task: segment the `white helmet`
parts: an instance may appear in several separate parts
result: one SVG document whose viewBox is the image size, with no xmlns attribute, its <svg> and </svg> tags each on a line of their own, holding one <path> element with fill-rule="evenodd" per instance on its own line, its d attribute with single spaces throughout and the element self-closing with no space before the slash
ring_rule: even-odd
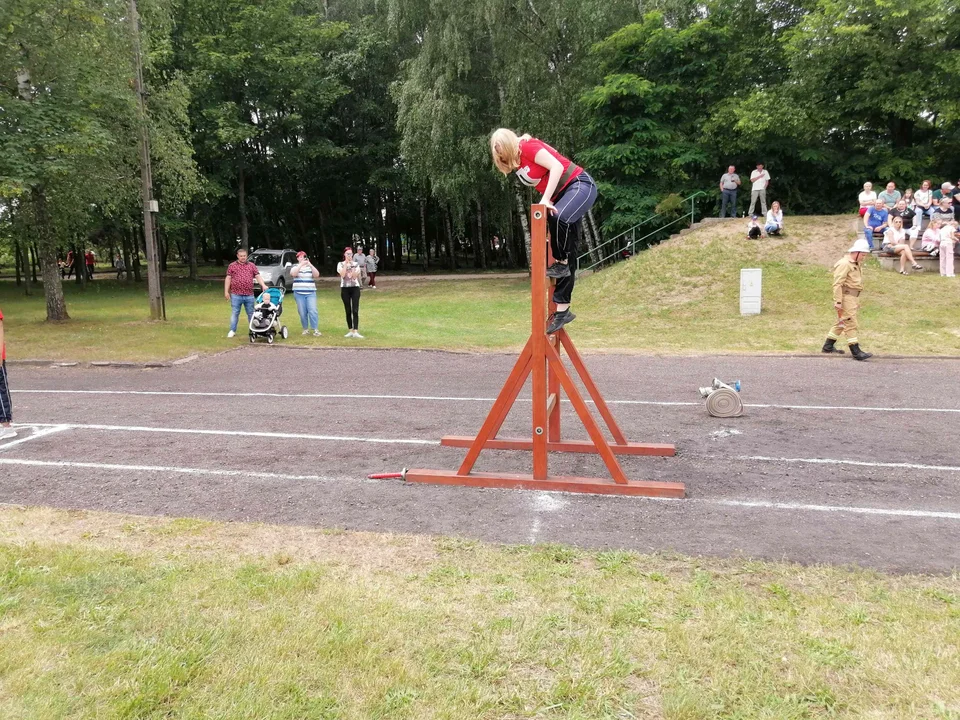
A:
<svg viewBox="0 0 960 720">
<path fill-rule="evenodd" d="M 866 253 L 870 253 L 871 251 L 867 240 L 863 238 L 858 238 L 855 242 L 853 246 L 846 252 L 850 253 L 859 252 Z"/>
</svg>

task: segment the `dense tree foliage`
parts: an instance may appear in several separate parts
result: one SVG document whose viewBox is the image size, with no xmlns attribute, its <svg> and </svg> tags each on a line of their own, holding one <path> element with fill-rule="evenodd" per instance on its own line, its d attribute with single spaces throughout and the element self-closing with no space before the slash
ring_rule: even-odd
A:
<svg viewBox="0 0 960 720">
<path fill-rule="evenodd" d="M 485 147 L 490 130 L 501 125 L 536 134 L 587 166 L 602 187 L 594 224 L 608 233 L 634 225 L 669 195 L 708 191 L 702 211 L 711 212 L 719 176 L 731 162 L 746 172 L 761 159 L 774 176 L 772 191 L 793 213 L 847 211 L 862 181 L 895 180 L 902 186 L 960 177 L 960 15 L 952 0 L 858 0 L 852 4 L 825 0 L 467 0 L 140 0 L 161 251 L 165 260 L 188 260 L 194 276 L 198 259 L 221 264 L 238 245 L 302 247 L 328 267 L 347 243 L 376 243 L 389 268 L 406 261 L 446 267 L 524 263 L 523 207 L 532 196 L 493 170 Z M 34 266 L 42 268 L 51 319 L 66 316 L 54 271 L 57 255 L 86 244 L 130 256 L 139 240 L 137 124 L 126 0 L 17 0 L 0 8 L 0 261 L 22 267 L 29 286 Z"/>
</svg>

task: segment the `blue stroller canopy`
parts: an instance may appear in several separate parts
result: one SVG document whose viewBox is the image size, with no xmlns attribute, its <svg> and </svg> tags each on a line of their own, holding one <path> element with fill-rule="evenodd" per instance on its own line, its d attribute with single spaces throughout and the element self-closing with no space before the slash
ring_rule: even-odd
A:
<svg viewBox="0 0 960 720">
<path fill-rule="evenodd" d="M 263 293 L 257 298 L 257 302 L 262 302 L 263 296 L 269 293 L 272 304 L 281 305 L 284 295 L 284 291 L 278 287 L 269 287 L 267 292 Z"/>
</svg>

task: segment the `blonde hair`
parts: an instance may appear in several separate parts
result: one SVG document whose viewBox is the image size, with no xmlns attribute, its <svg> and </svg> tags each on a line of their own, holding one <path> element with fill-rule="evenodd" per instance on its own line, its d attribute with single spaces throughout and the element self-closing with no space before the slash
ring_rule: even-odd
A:
<svg viewBox="0 0 960 720">
<path fill-rule="evenodd" d="M 524 139 L 530 139 L 529 135 L 518 136 L 514 131 L 506 128 L 499 128 L 493 132 L 490 138 L 490 148 L 493 161 L 498 170 L 506 175 L 520 167 L 520 157 L 519 140 Z"/>
</svg>

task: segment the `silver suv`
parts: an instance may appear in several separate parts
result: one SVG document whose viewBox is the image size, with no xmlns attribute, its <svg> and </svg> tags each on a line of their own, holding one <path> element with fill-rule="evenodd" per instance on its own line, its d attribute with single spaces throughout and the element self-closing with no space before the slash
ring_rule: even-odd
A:
<svg viewBox="0 0 960 720">
<path fill-rule="evenodd" d="M 249 258 L 257 267 L 262 278 L 266 284 L 286 289 L 292 286 L 293 279 L 291 275 L 291 270 L 297 263 L 295 250 L 287 249 L 270 249 L 262 248 L 253 252 Z"/>
</svg>

